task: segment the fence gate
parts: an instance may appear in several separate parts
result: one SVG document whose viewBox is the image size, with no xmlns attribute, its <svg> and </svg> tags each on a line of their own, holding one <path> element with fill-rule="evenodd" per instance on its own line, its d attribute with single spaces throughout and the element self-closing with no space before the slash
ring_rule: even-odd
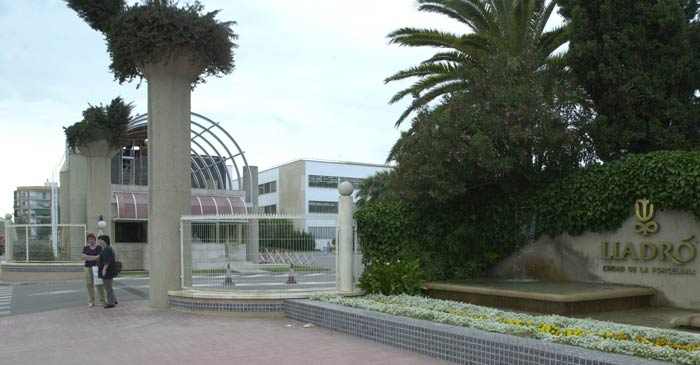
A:
<svg viewBox="0 0 700 365">
<path fill-rule="evenodd" d="M 338 215 L 264 215 L 249 214 L 222 216 L 183 216 L 181 220 L 182 287 L 190 289 L 278 291 L 295 290 L 332 290 L 337 288 L 337 269 L 336 247 L 338 231 Z"/>
</svg>

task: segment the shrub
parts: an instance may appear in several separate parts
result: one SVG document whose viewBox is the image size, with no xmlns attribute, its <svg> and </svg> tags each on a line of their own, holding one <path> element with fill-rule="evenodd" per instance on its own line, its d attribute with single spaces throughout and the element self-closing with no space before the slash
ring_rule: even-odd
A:
<svg viewBox="0 0 700 365">
<path fill-rule="evenodd" d="M 420 266 L 419 260 L 407 261 L 402 261 L 399 260 L 391 262 L 375 262 L 359 277 L 359 287 L 367 293 L 377 294 L 392 295 L 403 294 L 416 295 L 420 294 L 420 292 L 423 276 Z"/>
<path fill-rule="evenodd" d="M 90 105 L 87 109 L 83 111 L 83 120 L 68 127 L 64 127 L 64 131 L 66 136 L 66 142 L 68 146 L 74 149 L 78 146 L 82 146 L 100 139 L 105 138 L 111 147 L 122 147 L 126 145 L 128 141 L 128 137 L 127 130 L 133 108 L 133 103 L 125 104 L 122 98 L 116 97 L 108 106 L 94 106 Z"/>
<path fill-rule="evenodd" d="M 363 263 L 367 264 L 373 262 L 391 262 L 405 258 L 404 250 L 412 239 L 409 213 L 405 206 L 397 202 L 375 203 L 367 204 L 356 212 L 355 217 L 357 219 L 360 245 L 363 256 Z"/>
<path fill-rule="evenodd" d="M 260 249 L 280 249 L 298 251 L 311 251 L 315 250 L 315 240 L 311 234 L 303 231 L 296 230 L 290 220 L 280 219 L 265 219 L 260 221 L 259 229 Z"/>
<path fill-rule="evenodd" d="M 356 212 L 355 217 L 358 223 L 359 240 L 364 263 L 420 260 L 422 271 L 429 280 L 478 277 L 482 276 L 487 268 L 503 256 L 510 253 L 527 240 L 529 231 L 529 212 L 513 208 L 518 207 L 517 200 L 509 197 L 498 196 L 494 193 L 484 193 L 476 200 L 469 201 L 465 200 L 427 206 L 410 205 L 405 202 L 368 203 Z"/>
</svg>

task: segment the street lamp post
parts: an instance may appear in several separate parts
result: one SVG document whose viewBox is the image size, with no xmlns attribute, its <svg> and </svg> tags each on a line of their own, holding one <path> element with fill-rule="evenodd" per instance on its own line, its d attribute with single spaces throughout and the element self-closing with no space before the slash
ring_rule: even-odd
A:
<svg viewBox="0 0 700 365">
<path fill-rule="evenodd" d="M 104 220 L 102 215 L 100 215 L 97 223 L 98 229 L 98 237 L 103 235 L 103 231 L 102 229 L 106 227 L 106 223 Z"/>
</svg>

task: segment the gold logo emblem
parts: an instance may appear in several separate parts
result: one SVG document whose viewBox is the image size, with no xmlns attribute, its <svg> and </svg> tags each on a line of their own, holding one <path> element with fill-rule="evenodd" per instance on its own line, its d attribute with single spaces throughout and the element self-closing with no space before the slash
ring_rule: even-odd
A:
<svg viewBox="0 0 700 365">
<path fill-rule="evenodd" d="M 655 214 L 654 205 L 650 203 L 648 199 L 647 198 L 636 200 L 635 205 L 635 215 L 639 221 L 634 226 L 634 230 L 636 233 L 640 233 L 646 236 L 650 234 L 658 231 L 658 224 L 652 220 Z"/>
</svg>

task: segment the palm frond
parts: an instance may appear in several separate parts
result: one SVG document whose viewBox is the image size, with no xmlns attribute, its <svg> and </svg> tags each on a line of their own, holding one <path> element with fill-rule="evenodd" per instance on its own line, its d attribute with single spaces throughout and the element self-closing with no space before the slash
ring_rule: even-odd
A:
<svg viewBox="0 0 700 365">
<path fill-rule="evenodd" d="M 530 41 L 534 36 L 531 30 L 531 26 L 537 0 L 521 0 L 516 5 L 513 11 L 512 24 L 511 28 L 512 32 L 509 38 L 509 42 L 511 46 L 511 53 L 515 55 L 520 55 L 524 50 L 528 48 Z"/>
<path fill-rule="evenodd" d="M 390 99 L 389 104 L 393 104 L 399 101 L 408 95 L 413 95 L 415 98 L 420 97 L 420 93 L 424 91 L 429 90 L 437 85 L 452 81 L 460 80 L 459 75 L 455 72 L 438 74 L 423 78 L 419 80 L 409 87 L 397 93 Z"/>
<path fill-rule="evenodd" d="M 495 48 L 491 37 L 481 34 L 468 34 L 460 37 L 458 41 L 453 48 L 465 54 L 470 54 L 474 55 L 479 54 L 492 54 Z"/>
<path fill-rule="evenodd" d="M 557 0 L 552 0 L 547 5 L 542 11 L 537 13 L 537 15 L 535 19 L 535 23 L 533 27 L 533 32 L 536 34 L 543 34 L 547 23 L 549 20 L 557 4 Z M 544 0 L 539 0 L 538 5 L 544 6 Z"/>
<path fill-rule="evenodd" d="M 490 0 L 489 2 L 493 5 L 494 9 L 494 14 L 500 26 L 498 33 L 500 39 L 505 40 L 510 38 L 512 22 L 512 9 L 514 0 Z"/>
<path fill-rule="evenodd" d="M 416 66 L 410 68 L 405 70 L 400 71 L 389 77 L 384 80 L 384 83 L 400 80 L 410 77 L 424 77 L 432 74 L 449 73 L 453 72 L 455 68 L 454 66 L 447 64 L 437 63 L 432 64 L 423 64 Z"/>
<path fill-rule="evenodd" d="M 468 83 L 461 81 L 456 81 L 456 82 L 445 84 L 435 88 L 419 97 L 415 98 L 409 107 L 404 111 L 395 124 L 395 127 L 399 127 L 402 122 L 413 112 L 428 105 L 432 101 L 441 96 L 448 95 L 460 90 L 466 90 L 468 87 Z"/>
<path fill-rule="evenodd" d="M 483 3 L 478 1 L 452 0 L 418 0 L 418 10 L 441 14 L 445 15 L 466 25 L 474 32 L 479 33 L 488 32 L 492 31 L 494 25 L 491 18 L 488 17 L 488 12 Z"/>
<path fill-rule="evenodd" d="M 477 65 L 478 63 L 476 59 L 468 54 L 460 52 L 453 51 L 451 52 L 443 52 L 437 53 L 430 58 L 425 60 L 420 63 L 425 64 L 439 63 L 446 62 L 456 64 L 473 64 Z"/>
<path fill-rule="evenodd" d="M 394 103 L 409 95 L 413 96 L 413 101 L 396 122 L 396 127 L 414 111 L 427 105 L 439 96 L 449 96 L 450 92 L 468 90 L 469 81 L 465 75 L 479 71 L 498 57 L 505 60 L 507 65 L 527 60 L 529 70 L 546 72 L 555 64 L 547 65 L 547 60 L 555 50 L 568 40 L 568 27 L 564 26 L 549 32 L 543 31 L 556 6 L 556 0 L 417 0 L 418 10 L 445 15 L 468 26 L 474 33 L 458 35 L 433 29 L 401 28 L 389 34 L 390 44 L 415 47 L 429 46 L 443 49 L 417 66 L 397 73 L 386 79 L 385 83 L 415 77 L 420 78 L 417 82 L 393 96 L 390 103 Z"/>
<path fill-rule="evenodd" d="M 408 130 L 402 132 L 399 138 L 390 150 L 389 154 L 385 162 L 389 163 L 396 160 L 402 151 L 403 143 L 405 139 L 415 134 L 413 128 L 409 128 Z"/>
<path fill-rule="evenodd" d="M 406 28 L 401 28 L 388 34 L 387 37 L 390 38 L 389 44 L 397 44 L 401 46 L 420 47 L 426 46 L 446 48 L 454 47 L 460 37 L 452 33 L 443 32 L 432 29 Z"/>
<path fill-rule="evenodd" d="M 545 56 L 549 56 L 557 49 L 569 40 L 569 25 L 563 25 L 551 31 L 542 34 L 537 45 L 537 48 L 540 49 Z"/>
</svg>

